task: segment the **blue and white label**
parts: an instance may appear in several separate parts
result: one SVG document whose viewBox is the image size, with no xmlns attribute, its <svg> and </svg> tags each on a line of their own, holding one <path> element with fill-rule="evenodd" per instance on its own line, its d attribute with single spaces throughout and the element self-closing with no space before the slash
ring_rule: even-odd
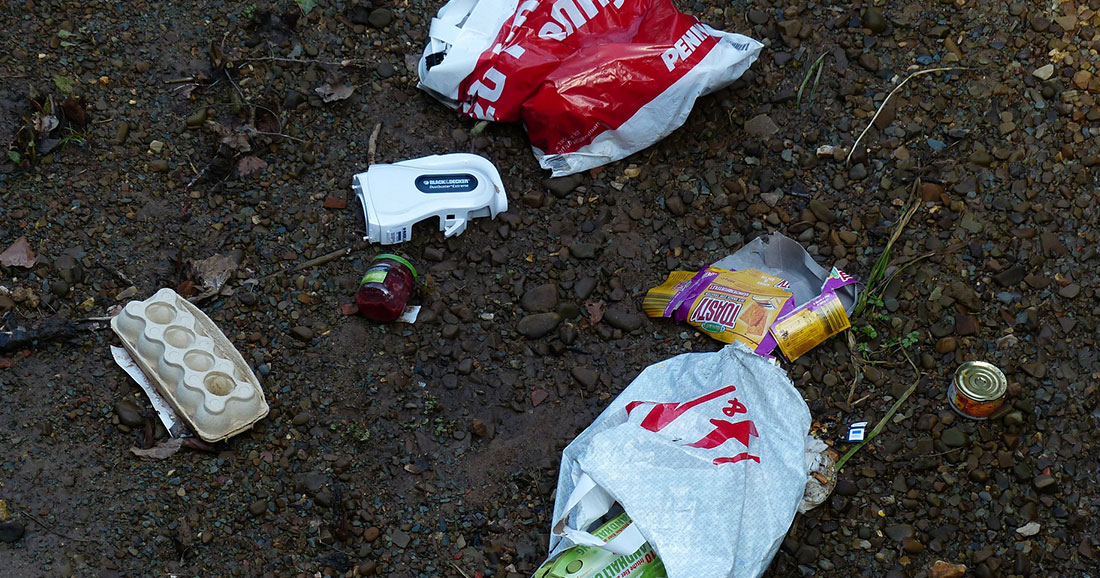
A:
<svg viewBox="0 0 1100 578">
<path fill-rule="evenodd" d="M 849 442 L 861 442 L 865 439 L 868 422 L 863 421 L 853 423 L 849 426 L 846 441 Z"/>
</svg>

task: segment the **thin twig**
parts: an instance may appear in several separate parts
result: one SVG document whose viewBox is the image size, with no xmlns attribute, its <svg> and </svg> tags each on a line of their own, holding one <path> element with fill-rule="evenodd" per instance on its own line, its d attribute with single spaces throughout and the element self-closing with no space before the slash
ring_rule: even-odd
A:
<svg viewBox="0 0 1100 578">
<path fill-rule="evenodd" d="M 941 68 L 928 69 L 914 72 L 907 77 L 892 90 L 883 101 L 874 115 L 866 127 L 853 144 L 845 160 L 846 165 L 849 163 L 852 156 L 857 149 L 859 143 L 864 136 L 870 129 L 892 96 L 897 92 L 912 78 L 926 74 L 956 70 L 968 70 L 968 67 L 939 67 Z"/>
<path fill-rule="evenodd" d="M 304 64 L 314 64 L 324 66 L 336 66 L 345 67 L 354 66 L 361 67 L 366 65 L 354 60 L 334 61 L 325 61 L 313 59 L 281 58 L 283 57 L 257 57 L 242 59 L 240 62 L 244 63 L 249 62 L 280 62 Z"/>
<path fill-rule="evenodd" d="M 377 141 L 379 135 L 382 127 L 382 123 L 377 123 L 375 126 L 369 139 L 368 150 L 368 161 L 369 165 L 375 164 L 376 157 Z"/>
<path fill-rule="evenodd" d="M 87 538 L 79 538 L 68 535 L 56 529 L 28 512 L 22 512 L 22 513 L 47 531 L 61 537 L 72 541 L 86 543 L 103 543 L 100 541 Z"/>
<path fill-rule="evenodd" d="M 249 128 L 246 132 L 252 135 L 261 135 L 285 138 L 297 142 L 304 143 L 308 142 L 306 140 L 283 133 L 277 133 L 262 131 L 257 130 L 253 128 Z"/>
<path fill-rule="evenodd" d="M 274 272 L 259 279 L 263 280 L 283 274 L 298 272 L 305 269 L 325 264 L 351 254 L 352 253 L 361 250 L 368 244 L 359 243 L 334 251 L 316 258 L 305 261 L 293 267 Z"/>
</svg>

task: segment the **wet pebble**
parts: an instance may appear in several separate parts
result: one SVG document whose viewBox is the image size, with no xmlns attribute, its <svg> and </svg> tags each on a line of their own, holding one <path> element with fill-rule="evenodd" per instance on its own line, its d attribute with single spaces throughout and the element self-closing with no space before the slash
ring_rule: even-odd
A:
<svg viewBox="0 0 1100 578">
<path fill-rule="evenodd" d="M 296 339 L 302 342 L 308 342 L 314 337 L 314 332 L 308 327 L 299 325 L 291 329 L 291 336 Z"/>
<path fill-rule="evenodd" d="M 640 315 L 615 308 L 606 310 L 602 319 L 610 326 L 625 332 L 631 332 L 640 328 L 642 324 L 642 319 Z"/>
<path fill-rule="evenodd" d="M 526 310 L 530 312 L 537 313 L 553 311 L 558 305 L 558 289 L 556 284 L 552 283 L 547 283 L 535 287 L 527 291 L 521 299 L 521 306 Z"/>
<path fill-rule="evenodd" d="M 15 521 L 10 521 L 6 522 L 0 523 L 0 542 L 9 543 L 13 543 L 22 538 L 25 532 L 25 528 L 23 524 Z"/>
<path fill-rule="evenodd" d="M 883 32 L 887 29 L 888 24 L 880 8 L 872 6 L 866 9 L 862 17 L 861 22 L 864 28 L 871 30 L 874 34 L 879 34 Z"/>
<path fill-rule="evenodd" d="M 139 427 L 144 425 L 144 419 L 141 414 L 142 410 L 134 401 L 127 399 L 115 403 L 114 410 L 119 419 L 120 423 L 129 427 Z"/>
<path fill-rule="evenodd" d="M 544 183 L 551 193 L 560 198 L 564 197 L 575 190 L 583 181 L 583 177 L 580 173 L 572 175 L 547 179 Z"/>
<path fill-rule="evenodd" d="M 257 500 L 250 503 L 248 507 L 248 511 L 254 516 L 260 516 L 264 514 L 267 510 L 267 502 L 264 500 Z"/>
<path fill-rule="evenodd" d="M 593 387 L 595 385 L 599 375 L 594 371 L 590 369 L 582 367 L 575 367 L 571 370 L 571 374 L 578 383 L 587 388 Z"/>
<path fill-rule="evenodd" d="M 372 27 L 380 29 L 389 25 L 393 19 L 393 14 L 391 10 L 386 8 L 379 8 L 370 12 L 368 18 L 368 22 Z"/>
<path fill-rule="evenodd" d="M 944 445 L 951 448 L 956 448 L 965 446 L 969 442 L 969 438 L 965 432 L 957 428 L 949 428 L 942 433 L 940 438 Z"/>
<path fill-rule="evenodd" d="M 537 339 L 545 336 L 555 329 L 560 323 L 562 319 L 559 313 L 549 312 L 547 313 L 541 313 L 525 316 L 519 321 L 516 328 L 517 332 L 529 339 Z"/>
</svg>

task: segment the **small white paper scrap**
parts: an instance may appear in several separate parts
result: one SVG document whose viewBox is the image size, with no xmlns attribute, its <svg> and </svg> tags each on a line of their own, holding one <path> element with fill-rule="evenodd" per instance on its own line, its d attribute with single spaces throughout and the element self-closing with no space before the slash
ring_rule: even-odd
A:
<svg viewBox="0 0 1100 578">
<path fill-rule="evenodd" d="M 401 315 L 396 321 L 412 324 L 414 324 L 422 307 L 418 305 L 416 306 L 406 306 Z"/>
<path fill-rule="evenodd" d="M 157 391 L 142 370 L 136 363 L 125 348 L 111 346 L 112 355 L 118 365 L 145 391 L 164 426 L 172 437 L 183 437 L 187 432 L 187 428 L 180 420 L 174 411 Z"/>
</svg>

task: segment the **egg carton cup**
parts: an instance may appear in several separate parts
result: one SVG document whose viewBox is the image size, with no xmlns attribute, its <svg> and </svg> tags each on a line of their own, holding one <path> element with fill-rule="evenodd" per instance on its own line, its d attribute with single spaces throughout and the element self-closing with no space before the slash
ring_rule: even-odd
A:
<svg viewBox="0 0 1100 578">
<path fill-rule="evenodd" d="M 210 442 L 220 441 L 246 430 L 268 414 L 269 408 L 262 389 L 255 375 L 238 351 L 206 314 L 172 290 L 166 287 L 144 301 L 130 301 L 110 323 L 135 361 L 173 408 L 202 440 Z"/>
</svg>

